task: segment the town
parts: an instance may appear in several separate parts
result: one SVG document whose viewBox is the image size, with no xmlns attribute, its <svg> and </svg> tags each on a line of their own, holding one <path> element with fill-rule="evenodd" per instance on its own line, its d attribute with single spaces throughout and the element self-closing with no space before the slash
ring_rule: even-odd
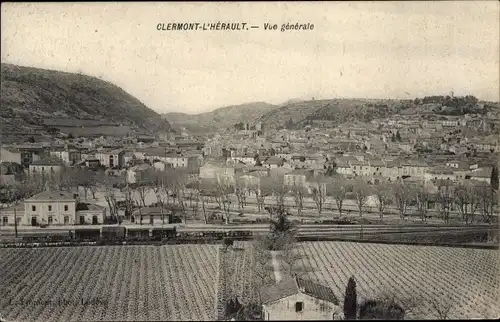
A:
<svg viewBox="0 0 500 322">
<path fill-rule="evenodd" d="M 446 103 L 437 103 L 440 99 L 452 101 L 451 97 L 415 99 L 399 114 L 365 123 L 333 125 L 326 120 L 311 120 L 299 129 L 267 129 L 262 122 L 240 124 L 219 133 L 194 135 L 185 130 L 160 136 L 95 136 L 79 137 L 59 132 L 52 139 L 43 142 L 3 145 L 0 154 L 2 170 L 2 203 L 12 205 L 1 210 L 2 226 L 43 226 L 103 224 L 113 222 L 149 224 L 166 223 L 159 205 L 171 204 L 170 213 L 177 212 L 183 222 L 216 222 L 215 217 L 227 224 L 234 221 L 251 223 L 264 216 L 264 208 L 280 197 L 291 207 L 294 216 L 316 213 L 316 219 L 339 219 L 351 212 L 358 217 L 365 213 L 382 219 L 384 215 L 425 221 L 428 217 L 445 221 L 483 222 L 492 223 L 497 217 L 495 192 L 498 188 L 499 110 L 470 97 L 467 107 L 472 113 L 450 116 L 440 111 Z"/>
</svg>

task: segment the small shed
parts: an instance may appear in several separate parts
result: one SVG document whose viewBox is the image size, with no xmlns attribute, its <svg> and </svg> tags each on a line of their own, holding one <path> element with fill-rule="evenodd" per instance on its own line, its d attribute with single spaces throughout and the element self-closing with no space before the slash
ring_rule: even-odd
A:
<svg viewBox="0 0 500 322">
<path fill-rule="evenodd" d="M 303 279 L 296 276 L 295 277 L 284 280 L 272 286 L 263 287 L 260 291 L 260 296 L 263 308 L 263 316 L 264 320 L 332 320 L 335 314 L 340 313 L 339 302 L 331 288 L 312 281 Z"/>
</svg>

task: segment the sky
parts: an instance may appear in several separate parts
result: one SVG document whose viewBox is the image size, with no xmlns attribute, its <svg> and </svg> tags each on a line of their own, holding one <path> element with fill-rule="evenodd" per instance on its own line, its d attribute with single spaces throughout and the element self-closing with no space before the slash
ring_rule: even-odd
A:
<svg viewBox="0 0 500 322">
<path fill-rule="evenodd" d="M 1 62 L 87 74 L 116 84 L 159 113 L 173 112 L 196 113 L 207 112 L 219 107 L 258 101 L 279 104 L 291 99 L 372 98 L 411 98 L 443 94 L 474 95 L 480 99 L 499 101 L 500 1 L 333 2 L 183 3 L 98 3 L 1 3 Z M 226 22 L 255 25 L 260 28 L 240 31 L 217 30 L 209 31 L 157 31 L 158 23 L 191 22 L 209 23 Z M 281 32 L 281 26 L 287 23 L 314 24 L 314 30 L 292 30 Z M 278 31 L 263 30 L 264 23 L 278 24 Z"/>
</svg>

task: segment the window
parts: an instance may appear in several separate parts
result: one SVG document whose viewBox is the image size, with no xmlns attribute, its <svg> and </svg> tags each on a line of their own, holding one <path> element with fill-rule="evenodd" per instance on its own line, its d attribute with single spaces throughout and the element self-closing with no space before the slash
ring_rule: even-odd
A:
<svg viewBox="0 0 500 322">
<path fill-rule="evenodd" d="M 44 171 L 44 167 L 40 168 L 43 170 L 41 171 Z"/>
<path fill-rule="evenodd" d="M 2 220 L 2 222 L 4 226 L 8 224 L 8 217 L 4 216 Z"/>
<path fill-rule="evenodd" d="M 48 224 L 52 224 L 53 222 L 53 217 L 52 216 L 48 216 Z"/>
<path fill-rule="evenodd" d="M 295 305 L 295 312 L 302 312 L 303 310 L 303 302 L 296 302 Z"/>
<path fill-rule="evenodd" d="M 65 225 L 69 224 L 69 216 L 64 216 L 64 223 Z"/>
<path fill-rule="evenodd" d="M 51 212 L 52 210 L 52 205 L 48 205 L 48 211 Z"/>
<path fill-rule="evenodd" d="M 68 211 L 68 205 L 64 205 L 64 211 Z"/>
<path fill-rule="evenodd" d="M 36 211 L 36 206 L 34 205 L 32 205 L 32 210 L 33 212 Z"/>
</svg>

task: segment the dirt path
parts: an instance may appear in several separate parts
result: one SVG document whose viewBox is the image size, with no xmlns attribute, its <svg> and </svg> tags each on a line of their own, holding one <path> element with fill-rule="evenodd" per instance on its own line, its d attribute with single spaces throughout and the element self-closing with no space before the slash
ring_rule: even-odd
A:
<svg viewBox="0 0 500 322">
<path fill-rule="evenodd" d="M 278 257 L 277 259 L 278 252 L 274 251 L 271 251 L 272 259 L 272 263 L 275 279 L 276 283 L 278 283 L 281 281 L 282 277 L 280 270 L 280 267 Z"/>
</svg>

